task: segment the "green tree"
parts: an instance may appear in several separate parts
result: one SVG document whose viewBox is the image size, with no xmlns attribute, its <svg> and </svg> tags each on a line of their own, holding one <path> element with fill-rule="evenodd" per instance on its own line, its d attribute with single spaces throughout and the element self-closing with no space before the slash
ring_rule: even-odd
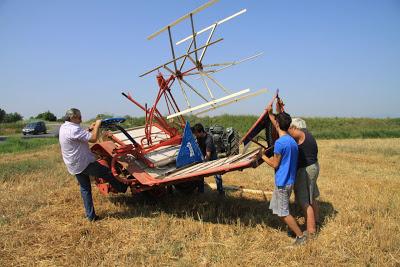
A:
<svg viewBox="0 0 400 267">
<path fill-rule="evenodd" d="M 3 122 L 9 123 L 11 122 L 15 122 L 19 121 L 23 119 L 23 116 L 18 113 L 14 112 L 15 113 L 7 113 L 4 117 Z"/>
<path fill-rule="evenodd" d="M 40 119 L 48 121 L 56 121 L 57 119 L 57 118 L 54 114 L 49 111 L 41 113 L 36 116 L 36 119 Z"/>
<path fill-rule="evenodd" d="M 115 117 L 111 114 L 97 114 L 96 118 L 94 119 L 99 120 L 110 118 L 112 118 Z"/>
<path fill-rule="evenodd" d="M 3 122 L 4 119 L 6 114 L 5 110 L 4 110 L 0 108 L 0 123 Z"/>
</svg>

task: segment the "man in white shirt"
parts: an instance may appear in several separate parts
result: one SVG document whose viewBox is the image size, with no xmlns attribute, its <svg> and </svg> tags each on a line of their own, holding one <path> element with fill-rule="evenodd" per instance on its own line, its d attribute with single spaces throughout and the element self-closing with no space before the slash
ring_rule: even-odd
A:
<svg viewBox="0 0 400 267">
<path fill-rule="evenodd" d="M 99 177 L 108 181 L 111 185 L 114 188 L 120 192 L 125 192 L 128 186 L 120 182 L 113 176 L 109 168 L 106 167 L 97 162 L 95 156 L 90 150 L 88 142 L 96 142 L 98 137 L 101 120 L 97 120 L 87 131 L 79 126 L 82 121 L 81 113 L 78 109 L 72 108 L 66 112 L 65 119 L 65 123 L 60 127 L 59 136 L 59 141 L 61 146 L 61 150 L 64 162 L 65 163 L 70 174 L 75 175 L 80 185 L 80 189 L 85 209 L 87 219 L 91 221 L 95 221 L 99 219 L 95 212 L 91 192 L 91 185 L 89 176 Z"/>
</svg>

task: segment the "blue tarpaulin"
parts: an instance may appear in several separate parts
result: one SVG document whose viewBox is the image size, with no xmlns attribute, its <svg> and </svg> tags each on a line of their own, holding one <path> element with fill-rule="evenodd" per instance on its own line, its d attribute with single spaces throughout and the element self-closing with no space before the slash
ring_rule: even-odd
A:
<svg viewBox="0 0 400 267">
<path fill-rule="evenodd" d="M 198 162 L 202 162 L 203 160 L 203 156 L 199 147 L 192 133 L 191 128 L 189 122 L 187 122 L 185 126 L 184 133 L 182 140 L 182 142 L 176 160 L 176 167 L 179 168 L 192 163 Z"/>
</svg>

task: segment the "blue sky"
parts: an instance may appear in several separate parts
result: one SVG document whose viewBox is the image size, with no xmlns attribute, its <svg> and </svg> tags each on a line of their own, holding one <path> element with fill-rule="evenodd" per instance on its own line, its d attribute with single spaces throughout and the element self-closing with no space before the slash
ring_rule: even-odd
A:
<svg viewBox="0 0 400 267">
<path fill-rule="evenodd" d="M 224 24 L 216 31 L 215 38 L 224 37 L 224 42 L 211 46 L 203 63 L 215 63 L 241 59 L 259 52 L 265 53 L 257 59 L 235 66 L 214 76 L 233 92 L 248 88 L 254 91 L 268 87 L 269 93 L 218 109 L 210 114 L 260 114 L 275 90 L 279 88 L 289 113 L 298 116 L 324 117 L 328 116 L 347 117 L 400 117 L 400 1 L 391 0 L 375 1 L 255 1 L 236 1 L 222 0 L 195 16 L 195 26 L 198 30 L 247 7 L 248 12 Z M 76 107 L 82 110 L 84 118 L 91 118 L 100 112 L 120 115 L 143 116 L 142 112 L 120 95 L 122 91 L 131 93 L 139 102 L 151 104 L 157 92 L 157 87 L 154 74 L 139 79 L 140 73 L 171 59 L 167 34 L 163 34 L 148 42 L 146 37 L 177 18 L 206 2 L 196 0 L 142 1 L 0 0 L 0 107 L 8 112 L 18 112 L 26 118 L 48 110 L 61 117 L 69 107 Z M 189 25 L 186 21 L 173 29 L 173 38 L 177 40 L 189 34 Z M 172 90 L 183 107 L 183 98 L 177 86 Z M 177 53 L 182 54 L 184 47 L 178 46 Z"/>
</svg>

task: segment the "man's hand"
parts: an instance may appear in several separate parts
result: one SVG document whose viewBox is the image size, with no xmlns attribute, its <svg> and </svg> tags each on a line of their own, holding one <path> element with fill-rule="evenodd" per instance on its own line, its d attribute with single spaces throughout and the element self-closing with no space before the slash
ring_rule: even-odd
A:
<svg viewBox="0 0 400 267">
<path fill-rule="evenodd" d="M 272 112 L 272 108 L 273 102 L 270 102 L 266 109 L 269 114 L 273 113 Z"/>
<path fill-rule="evenodd" d="M 106 138 L 111 138 L 113 135 L 114 134 L 110 131 L 108 130 L 104 132 L 104 136 L 108 137 Z"/>
<path fill-rule="evenodd" d="M 101 120 L 97 120 L 91 124 L 88 129 L 89 132 L 93 131 L 93 130 L 97 125 L 100 126 L 101 124 Z"/>
<path fill-rule="evenodd" d="M 99 128 L 101 124 L 101 120 L 96 120 L 96 122 L 95 122 L 93 127 L 91 131 L 92 131 L 92 136 L 90 140 L 89 138 L 89 142 L 94 143 L 96 142 L 98 138 Z"/>
<path fill-rule="evenodd" d="M 94 122 L 89 126 L 88 131 L 91 132 L 94 128 L 96 123 Z"/>
<path fill-rule="evenodd" d="M 273 110 L 273 104 L 277 98 L 278 94 L 277 92 L 276 92 L 272 99 L 269 103 L 266 109 L 269 114 L 272 114 Z"/>
</svg>

